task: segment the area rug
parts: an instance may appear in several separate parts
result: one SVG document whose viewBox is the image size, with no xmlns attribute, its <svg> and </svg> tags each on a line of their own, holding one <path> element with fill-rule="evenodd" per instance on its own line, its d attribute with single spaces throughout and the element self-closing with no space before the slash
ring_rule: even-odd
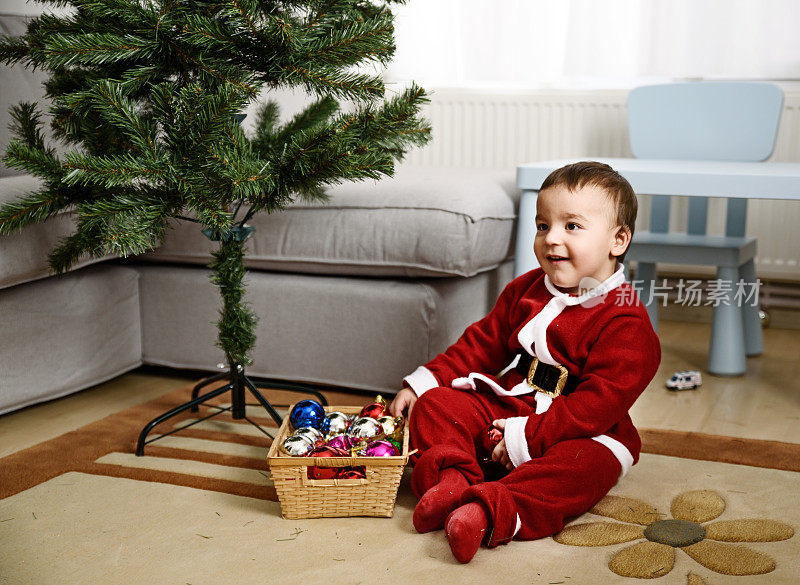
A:
<svg viewBox="0 0 800 585">
<path fill-rule="evenodd" d="M 590 512 L 576 519 L 556 537 L 480 550 L 468 566 L 453 560 L 443 533 L 415 534 L 410 521 L 415 502 L 405 474 L 392 518 L 283 519 L 265 462 L 270 439 L 248 423 L 217 417 L 148 445 L 145 458 L 133 455 L 137 433 L 149 419 L 188 398 L 184 388 L 0 460 L 0 584 L 165 583 L 189 584 L 414 583 L 435 579 L 443 583 L 523 583 L 570 584 L 644 583 L 644 579 L 671 584 L 796 583 L 800 574 L 800 509 L 796 502 L 800 489 L 800 447 L 792 444 L 644 429 L 644 453 L 639 464 Z M 368 396 L 340 393 L 327 396 L 332 404 L 353 405 L 366 403 Z M 272 433 L 278 429 L 255 407 L 247 415 Z M 165 433 L 193 418 L 204 416 L 202 411 L 162 425 L 156 432 Z"/>
</svg>

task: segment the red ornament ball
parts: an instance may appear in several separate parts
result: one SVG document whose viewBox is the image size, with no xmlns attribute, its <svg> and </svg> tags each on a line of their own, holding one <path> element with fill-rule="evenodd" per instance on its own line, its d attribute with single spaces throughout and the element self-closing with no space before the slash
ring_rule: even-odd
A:
<svg viewBox="0 0 800 585">
<path fill-rule="evenodd" d="M 322 445 L 313 449 L 306 454 L 307 457 L 349 457 L 349 453 L 344 450 L 326 445 Z M 309 466 L 307 474 L 310 479 L 335 479 L 341 468 L 333 467 Z"/>
<path fill-rule="evenodd" d="M 338 470 L 337 479 L 365 479 L 366 475 L 363 467 L 350 467 L 348 468 L 341 468 Z"/>
<path fill-rule="evenodd" d="M 361 411 L 359 417 L 368 417 L 373 419 L 377 419 L 382 416 L 383 416 L 386 410 L 386 405 L 382 403 L 378 402 L 374 402 L 364 406 Z"/>
<path fill-rule="evenodd" d="M 488 453 L 492 453 L 494 449 L 500 442 L 503 438 L 503 432 L 495 427 L 490 425 L 483 433 L 481 437 L 484 450 Z"/>
</svg>

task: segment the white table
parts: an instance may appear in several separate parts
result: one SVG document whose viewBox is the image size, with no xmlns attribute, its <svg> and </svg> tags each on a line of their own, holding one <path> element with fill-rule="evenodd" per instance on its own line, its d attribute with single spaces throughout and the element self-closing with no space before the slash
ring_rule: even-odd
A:
<svg viewBox="0 0 800 585">
<path fill-rule="evenodd" d="M 637 194 L 718 197 L 742 199 L 739 211 L 742 215 L 739 222 L 743 236 L 747 199 L 800 200 L 800 163 L 667 160 L 620 158 L 594 158 L 608 164 L 628 180 Z M 521 190 L 515 264 L 515 276 L 539 266 L 532 251 L 537 228 L 534 221 L 538 191 L 545 178 L 554 170 L 581 159 L 560 159 L 519 165 L 517 169 L 517 185 Z M 745 373 L 744 343 L 735 337 L 745 337 L 743 332 L 732 335 L 712 336 L 712 344 L 715 339 L 733 337 L 732 345 L 724 350 L 736 353 L 735 361 L 742 364 L 735 373 Z M 756 346 L 764 347 L 758 327 Z"/>
</svg>

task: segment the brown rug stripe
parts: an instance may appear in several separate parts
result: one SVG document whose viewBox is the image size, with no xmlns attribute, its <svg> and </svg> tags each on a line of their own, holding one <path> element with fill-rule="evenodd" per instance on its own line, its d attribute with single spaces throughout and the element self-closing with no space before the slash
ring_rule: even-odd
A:
<svg viewBox="0 0 800 585">
<path fill-rule="evenodd" d="M 642 429 L 640 433 L 642 440 L 642 450 L 648 453 L 693 459 L 737 464 L 790 471 L 800 471 L 800 445 L 776 441 L 740 438 L 674 430 Z"/>
<path fill-rule="evenodd" d="M 171 447 L 159 447 L 156 443 L 146 449 L 146 456 L 188 460 L 240 468 L 247 468 L 257 470 L 266 470 L 266 457 L 262 461 L 252 458 L 199 451 L 194 451 Z"/>
<path fill-rule="evenodd" d="M 277 501 L 277 495 L 274 486 L 260 486 L 252 484 L 178 473 L 127 467 L 109 464 L 98 463 L 85 472 L 91 474 L 169 484 L 212 491 L 222 492 L 230 494 L 267 500 Z"/>
<path fill-rule="evenodd" d="M 193 438 L 220 441 L 258 447 L 271 444 L 271 440 L 266 435 L 260 436 L 254 436 L 199 429 L 193 427 L 177 432 L 174 436 L 188 437 Z M 150 449 L 158 446 L 159 441 L 155 441 L 145 447 L 145 453 L 150 455 Z M 277 434 L 277 429 L 273 426 L 271 430 Z"/>
</svg>

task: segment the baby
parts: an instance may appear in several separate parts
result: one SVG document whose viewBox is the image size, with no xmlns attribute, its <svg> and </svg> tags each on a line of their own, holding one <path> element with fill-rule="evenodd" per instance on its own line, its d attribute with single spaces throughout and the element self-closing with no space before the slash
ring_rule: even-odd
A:
<svg viewBox="0 0 800 585">
<path fill-rule="evenodd" d="M 654 376 L 660 361 L 660 346 L 643 305 L 625 279 L 621 263 L 632 237 L 637 211 L 637 200 L 629 183 L 609 166 L 598 162 L 579 162 L 554 171 L 542 184 L 537 201 L 535 255 L 541 267 L 516 278 L 504 289 L 490 314 L 468 327 L 455 344 L 404 379 L 404 387 L 389 406 L 393 415 L 408 413 L 412 446 L 419 450 L 412 476 L 412 487 L 419 500 L 413 515 L 414 528 L 421 533 L 444 528 L 453 554 L 461 563 L 471 560 L 483 542 L 492 547 L 517 539 L 527 540 L 548 536 L 560 531 L 568 518 L 583 514 L 599 501 L 639 458 L 641 442 L 628 411 Z M 502 431 L 502 439 L 490 452 L 484 445 L 491 426 Z"/>
</svg>

